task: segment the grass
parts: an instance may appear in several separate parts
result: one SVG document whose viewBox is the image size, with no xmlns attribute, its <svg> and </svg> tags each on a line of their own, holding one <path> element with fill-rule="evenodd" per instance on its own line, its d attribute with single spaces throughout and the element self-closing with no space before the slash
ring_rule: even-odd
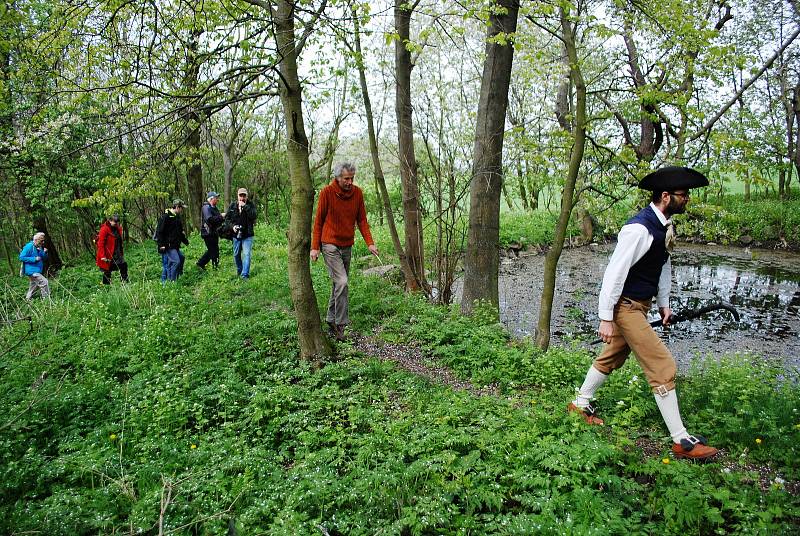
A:
<svg viewBox="0 0 800 536">
<path fill-rule="evenodd" d="M 337 357 L 316 372 L 297 359 L 296 327 L 289 298 L 284 234 L 260 225 L 255 241 L 252 277 L 247 283 L 235 278 L 229 252 L 224 254 L 219 272 L 198 273 L 191 264 L 202 252 L 197 238 L 187 250 L 187 274 L 175 284 L 159 284 L 160 263 L 150 244 L 127 251 L 133 284 L 100 288 L 100 272 L 88 262 L 65 270 L 53 284 L 55 301 L 20 305 L 25 279 L 6 279 L 2 319 L 31 314 L 36 329 L 28 336 L 24 321 L 0 330 L 0 351 L 19 344 L 0 359 L 0 533 L 63 534 L 561 534 L 680 534 L 797 533 L 800 507 L 799 499 L 774 478 L 764 491 L 751 467 L 764 466 L 790 483 L 799 479 L 800 397 L 795 374 L 776 366 L 733 356 L 712 362 L 680 381 L 679 391 L 686 425 L 727 450 L 732 465 L 677 463 L 668 453 L 669 442 L 652 396 L 635 361 L 614 374 L 600 392 L 598 407 L 611 426 L 591 429 L 563 410 L 593 357 L 583 351 L 558 347 L 542 355 L 526 342 L 513 341 L 486 313 L 463 319 L 454 309 L 434 307 L 378 279 L 362 277 L 354 265 L 351 295 L 354 329 L 366 332 L 380 326 L 383 339 L 422 346 L 426 355 L 477 385 L 496 384 L 501 396 L 478 396 L 433 384 L 343 344 Z M 322 262 L 311 266 L 319 305 L 325 307 L 330 286 Z M 643 456 L 635 441 L 645 439 L 664 448 L 656 457 Z M 379 228 L 375 234 L 383 251 L 390 251 L 387 233 Z M 368 252 L 359 241 L 353 263 Z"/>
</svg>

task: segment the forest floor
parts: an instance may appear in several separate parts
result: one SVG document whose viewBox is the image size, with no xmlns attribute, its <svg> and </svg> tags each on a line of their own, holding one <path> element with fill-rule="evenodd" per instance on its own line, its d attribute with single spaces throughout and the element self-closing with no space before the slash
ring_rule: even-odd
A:
<svg viewBox="0 0 800 536">
<path fill-rule="evenodd" d="M 31 316 L 33 330 L 26 321 L 5 325 L 0 330 L 0 434 L 0 534 L 224 534 L 318 535 L 322 534 L 680 534 L 795 533 L 800 525 L 800 394 L 796 374 L 744 356 L 724 356 L 678 379 L 686 427 L 707 436 L 724 454 L 706 464 L 674 460 L 653 396 L 636 363 L 629 363 L 607 380 L 597 406 L 608 426 L 590 427 L 564 409 L 591 362 L 591 351 L 560 344 L 543 353 L 524 340 L 515 339 L 495 321 L 495 312 L 478 308 L 468 319 L 452 307 L 437 307 L 377 277 L 363 277 L 358 259 L 368 252 L 357 245 L 350 289 L 351 341 L 336 344 L 336 353 L 318 369 L 298 359 L 296 329 L 288 288 L 285 233 L 259 225 L 250 281 L 237 280 L 227 254 L 219 271 L 200 272 L 189 264 L 203 251 L 195 237 L 186 251 L 188 268 L 177 284 L 159 284 L 160 263 L 149 247 L 126 250 L 132 283 L 100 287 L 100 273 L 89 264 L 66 269 L 52 281 L 53 301 L 21 302 L 25 280 L 8 280 L 0 311 L 4 320 Z M 315 263 L 311 271 L 321 311 L 330 288 L 323 263 Z M 389 250 L 389 236 L 375 232 L 380 249 Z"/>
</svg>

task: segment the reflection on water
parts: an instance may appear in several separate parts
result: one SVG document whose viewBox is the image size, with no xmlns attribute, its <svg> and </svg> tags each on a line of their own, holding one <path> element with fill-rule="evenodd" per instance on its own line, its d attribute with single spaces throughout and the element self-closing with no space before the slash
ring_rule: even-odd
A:
<svg viewBox="0 0 800 536">
<path fill-rule="evenodd" d="M 721 301 L 734 304 L 742 319 L 737 324 L 728 311 L 715 311 L 700 319 L 682 323 L 663 331 L 662 336 L 684 370 L 694 356 L 720 355 L 727 353 L 749 353 L 782 359 L 789 365 L 800 365 L 800 254 L 681 244 L 673 256 L 673 286 L 671 306 L 675 313 Z M 597 297 L 604 269 L 614 246 L 565 250 L 559 263 L 552 327 L 555 342 L 593 338 L 597 325 Z M 501 320 L 515 337 L 531 336 L 537 323 L 544 256 L 536 255 L 513 260 L 505 260 L 501 266 L 500 288 Z M 651 321 L 658 318 L 655 306 L 651 312 Z"/>
</svg>

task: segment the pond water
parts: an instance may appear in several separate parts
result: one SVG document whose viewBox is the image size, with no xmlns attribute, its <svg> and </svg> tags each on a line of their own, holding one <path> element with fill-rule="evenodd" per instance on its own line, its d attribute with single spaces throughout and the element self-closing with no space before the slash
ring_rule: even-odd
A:
<svg viewBox="0 0 800 536">
<path fill-rule="evenodd" d="M 681 369 L 686 370 L 693 360 L 726 354 L 745 353 L 780 359 L 788 366 L 800 366 L 800 255 L 783 251 L 755 250 L 708 245 L 678 244 L 673 254 L 673 285 L 671 307 L 675 313 L 721 301 L 733 304 L 740 314 L 741 322 L 736 322 L 728 311 L 715 311 L 700 319 L 680 323 L 669 329 L 657 329 L 675 357 Z M 615 244 L 588 246 L 564 250 L 559 263 L 552 321 L 553 342 L 559 344 L 581 338 L 588 342 L 596 338 L 597 320 L 597 299 L 604 271 Z M 523 254 L 518 258 L 502 259 L 499 284 L 501 321 L 515 337 L 531 336 L 537 323 L 542 284 L 544 255 Z M 651 312 L 651 321 L 659 318 L 655 306 Z"/>
</svg>

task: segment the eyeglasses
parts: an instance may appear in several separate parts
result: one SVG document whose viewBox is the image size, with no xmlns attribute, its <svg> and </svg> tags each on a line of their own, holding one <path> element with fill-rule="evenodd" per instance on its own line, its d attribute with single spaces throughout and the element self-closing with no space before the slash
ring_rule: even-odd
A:
<svg viewBox="0 0 800 536">
<path fill-rule="evenodd" d="M 676 192 L 670 192 L 670 195 L 680 197 L 685 200 L 689 199 L 691 195 L 687 192 L 680 192 L 682 193 Z"/>
<path fill-rule="evenodd" d="M 247 197 L 247 194 L 238 194 L 239 197 Z"/>
</svg>

